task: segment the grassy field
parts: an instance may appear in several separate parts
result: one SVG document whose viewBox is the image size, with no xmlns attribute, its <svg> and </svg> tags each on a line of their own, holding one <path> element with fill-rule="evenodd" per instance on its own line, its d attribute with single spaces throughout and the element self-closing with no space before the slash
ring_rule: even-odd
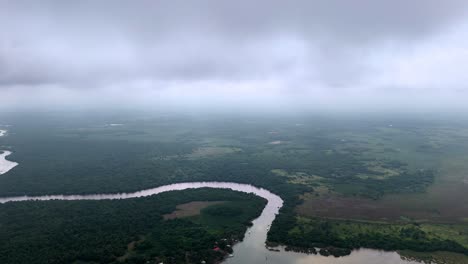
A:
<svg viewBox="0 0 468 264">
<path fill-rule="evenodd" d="M 202 209 L 203 209 L 210 206 L 218 204 L 225 203 L 225 201 L 192 201 L 192 202 L 181 204 L 176 206 L 176 210 L 168 214 L 163 215 L 163 219 L 167 220 L 179 218 L 183 218 L 193 216 L 200 215 Z"/>
</svg>

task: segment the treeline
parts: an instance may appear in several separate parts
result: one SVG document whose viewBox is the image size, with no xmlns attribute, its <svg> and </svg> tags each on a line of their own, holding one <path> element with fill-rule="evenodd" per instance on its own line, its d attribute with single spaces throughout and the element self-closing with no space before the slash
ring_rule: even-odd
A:
<svg viewBox="0 0 468 264">
<path fill-rule="evenodd" d="M 306 222 L 291 221 L 291 212 L 282 212 L 290 215 L 290 217 L 283 215 L 277 218 L 277 221 L 268 236 L 268 240 L 275 243 L 286 244 L 290 246 L 302 248 L 325 247 L 332 246 L 347 249 L 368 248 L 388 250 L 411 250 L 423 252 L 442 251 L 446 251 L 455 252 L 468 255 L 468 249 L 457 242 L 452 240 L 436 238 L 428 235 L 416 225 L 405 227 L 399 229 L 395 228 L 395 232 L 382 232 L 376 225 L 375 230 L 347 229 L 338 228 L 341 225 L 348 225 L 347 221 L 332 220 L 326 219 L 310 219 Z M 286 225 L 287 229 L 276 228 L 276 226 Z M 369 222 L 368 225 L 373 225 Z M 398 225 L 393 226 L 398 227 Z"/>
<path fill-rule="evenodd" d="M 123 140 L 106 140 L 66 138 L 52 135 L 33 136 L 26 134 L 8 136 L 8 144 L 13 146 L 13 153 L 10 158 L 21 164 L 0 178 L 0 196 L 57 194 L 102 193 L 134 191 L 170 183 L 177 169 L 177 163 L 173 161 L 157 161 L 152 159 L 161 155 L 176 155 L 180 153 L 190 153 L 194 145 L 179 143 L 151 142 L 131 142 Z"/>
<path fill-rule="evenodd" d="M 247 194 L 224 190 L 205 189 L 171 192 L 149 197 L 124 200 L 79 201 L 14 202 L 0 205 L 0 263 L 71 263 L 75 261 L 102 263 L 117 263 L 121 262 L 134 263 L 145 263 L 149 260 L 167 263 L 185 263 L 186 258 L 199 261 L 204 260 L 208 263 L 213 263 L 224 255 L 224 252 L 213 251 L 213 246 L 224 238 L 235 240 L 242 239 L 249 222 L 258 216 L 264 208 L 266 201 L 252 194 Z M 202 212 L 201 216 L 164 221 L 162 215 L 174 211 L 177 205 L 191 201 L 228 201 L 214 210 L 207 209 L 209 213 Z M 237 215 L 218 215 L 216 211 L 229 211 L 230 207 L 236 208 Z M 134 250 L 128 251 L 127 246 L 134 242 Z"/>
</svg>

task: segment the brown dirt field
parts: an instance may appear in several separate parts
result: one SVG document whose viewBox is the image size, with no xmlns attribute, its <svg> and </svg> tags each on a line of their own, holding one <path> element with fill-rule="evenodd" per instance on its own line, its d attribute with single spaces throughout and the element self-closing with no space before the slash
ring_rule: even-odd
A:
<svg viewBox="0 0 468 264">
<path fill-rule="evenodd" d="M 225 203 L 225 201 L 193 201 L 195 202 L 184 203 L 186 204 L 181 204 L 176 206 L 177 209 L 173 212 L 169 214 L 167 214 L 163 216 L 165 220 L 187 217 L 192 216 L 199 215 L 201 210 L 209 206 L 217 204 Z"/>
<path fill-rule="evenodd" d="M 413 218 L 420 219 L 421 217 L 425 218 L 432 213 L 430 212 L 426 212 L 406 210 L 397 206 L 390 204 L 385 204 L 380 201 L 376 201 L 362 198 L 337 196 L 332 195 L 323 197 L 313 197 L 310 195 L 304 195 L 304 203 L 297 207 L 297 210 L 300 215 L 312 217 L 320 217 L 344 219 L 366 220 L 379 221 L 400 221 L 402 216 L 409 218 Z"/>
<path fill-rule="evenodd" d="M 468 215 L 468 202 L 467 195 L 461 189 L 466 190 L 467 186 L 458 185 L 458 186 L 437 185 L 432 187 L 427 193 L 419 194 L 410 194 L 388 195 L 379 200 L 374 200 L 356 197 L 348 197 L 335 194 L 328 194 L 317 197 L 311 194 L 307 194 L 303 196 L 304 202 L 296 208 L 300 215 L 312 217 L 320 217 L 363 220 L 382 221 L 400 221 L 407 219 L 440 223 L 466 223 Z"/>
</svg>

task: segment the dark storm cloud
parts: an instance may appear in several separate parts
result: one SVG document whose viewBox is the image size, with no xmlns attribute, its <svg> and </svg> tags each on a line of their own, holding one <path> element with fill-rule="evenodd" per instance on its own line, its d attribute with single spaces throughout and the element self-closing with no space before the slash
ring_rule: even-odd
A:
<svg viewBox="0 0 468 264">
<path fill-rule="evenodd" d="M 468 2 L 460 0 L 445 1 L 433 0 L 403 1 L 366 0 L 344 1 L 340 0 L 314 1 L 215 1 L 12 1 L 0 0 L 0 104 L 15 105 L 13 101 L 23 101 L 31 94 L 29 102 L 41 100 L 81 98 L 81 103 L 91 96 L 105 96 L 119 99 L 131 97 L 137 102 L 142 98 L 150 102 L 152 98 L 184 98 L 188 100 L 210 100 L 214 98 L 258 98 L 262 100 L 293 100 L 307 98 L 318 100 L 323 104 L 332 103 L 339 99 L 344 102 L 360 99 L 392 98 L 396 101 L 409 94 L 423 95 L 426 90 L 435 98 L 448 97 L 465 92 L 466 77 L 461 69 L 468 66 L 466 45 L 468 41 L 466 33 Z"/>
</svg>

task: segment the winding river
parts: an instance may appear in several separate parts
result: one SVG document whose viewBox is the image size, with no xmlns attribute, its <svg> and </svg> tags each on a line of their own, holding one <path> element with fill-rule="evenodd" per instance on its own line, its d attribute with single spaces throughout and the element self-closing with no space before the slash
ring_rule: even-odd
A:
<svg viewBox="0 0 468 264">
<path fill-rule="evenodd" d="M 278 213 L 283 204 L 283 200 L 278 196 L 265 189 L 255 187 L 251 185 L 227 182 L 192 182 L 190 183 L 177 183 L 130 193 L 104 194 L 76 195 L 25 196 L 9 197 L 0 198 L 0 203 L 25 201 L 68 200 L 94 200 L 117 199 L 125 199 L 149 196 L 159 194 L 164 192 L 200 188 L 207 188 L 228 189 L 248 193 L 253 193 L 258 196 L 265 198 L 268 202 L 260 216 L 253 221 L 253 226 L 247 230 L 244 240 L 234 246 L 234 257 L 229 258 L 223 263 L 232 264 L 262 264 L 266 263 L 275 264 L 282 264 L 286 263 L 297 264 L 373 264 L 377 263 L 382 264 L 411 264 L 420 262 L 414 262 L 402 260 L 397 252 L 386 252 L 377 250 L 365 249 L 355 250 L 348 256 L 338 258 L 315 255 L 309 255 L 301 253 L 287 252 L 280 248 L 281 252 L 269 251 L 265 246 L 268 229 Z"/>
</svg>

